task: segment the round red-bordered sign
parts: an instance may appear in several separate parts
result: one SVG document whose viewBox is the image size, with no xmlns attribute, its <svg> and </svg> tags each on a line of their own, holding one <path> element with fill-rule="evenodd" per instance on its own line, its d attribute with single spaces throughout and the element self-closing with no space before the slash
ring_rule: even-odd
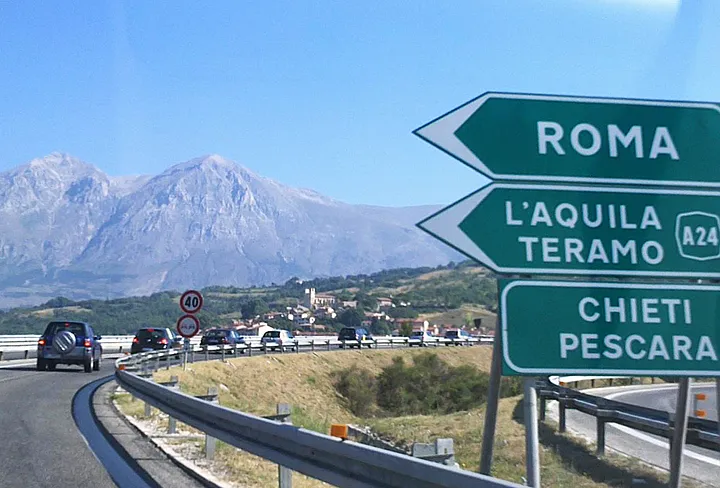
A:
<svg viewBox="0 0 720 488">
<path fill-rule="evenodd" d="M 200 323 L 198 319 L 193 315 L 188 314 L 180 317 L 177 322 L 176 329 L 178 333 L 182 336 L 186 338 L 191 338 L 198 334 L 200 327 Z"/>
<path fill-rule="evenodd" d="M 195 290 L 189 290 L 184 292 L 180 298 L 180 306 L 181 310 L 187 314 L 193 314 L 198 312 L 202 308 L 203 304 L 203 298 L 200 292 Z"/>
</svg>

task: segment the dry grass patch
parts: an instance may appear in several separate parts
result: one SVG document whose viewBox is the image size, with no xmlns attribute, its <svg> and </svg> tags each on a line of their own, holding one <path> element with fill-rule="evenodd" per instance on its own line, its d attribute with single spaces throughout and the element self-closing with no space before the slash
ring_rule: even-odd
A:
<svg viewBox="0 0 720 488">
<path fill-rule="evenodd" d="M 29 314 L 35 316 L 44 318 L 53 316 L 56 311 L 61 312 L 84 313 L 90 313 L 93 311 L 79 306 L 67 306 L 69 307 L 53 308 L 43 309 L 29 312 Z"/>
<path fill-rule="evenodd" d="M 427 320 L 431 323 L 438 323 L 452 325 L 458 327 L 465 325 L 468 314 L 473 318 L 482 318 L 482 325 L 487 327 L 494 328 L 497 322 L 497 315 L 482 307 L 475 305 L 466 304 L 457 309 L 450 310 L 445 312 L 439 312 L 420 314 L 418 319 L 423 320 Z"/>
</svg>

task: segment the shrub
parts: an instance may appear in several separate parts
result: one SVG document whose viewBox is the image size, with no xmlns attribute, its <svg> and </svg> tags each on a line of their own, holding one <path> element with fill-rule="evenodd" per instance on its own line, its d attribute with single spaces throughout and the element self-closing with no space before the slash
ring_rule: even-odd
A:
<svg viewBox="0 0 720 488">
<path fill-rule="evenodd" d="M 347 403 L 347 407 L 356 415 L 362 417 L 367 417 L 374 413 L 376 400 L 377 382 L 375 376 L 365 369 L 358 369 L 348 368 L 334 373 L 334 382 L 336 390 L 339 392 Z"/>
</svg>

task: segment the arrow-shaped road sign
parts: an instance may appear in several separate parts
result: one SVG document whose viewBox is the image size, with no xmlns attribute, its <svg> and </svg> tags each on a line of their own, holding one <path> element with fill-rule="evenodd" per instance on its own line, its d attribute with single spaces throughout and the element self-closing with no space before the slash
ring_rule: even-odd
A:
<svg viewBox="0 0 720 488">
<path fill-rule="evenodd" d="M 418 136 L 494 180 L 552 181 L 559 182 L 658 184 L 675 186 L 720 187 L 720 106 L 710 103 L 682 102 L 495 93 L 486 93 L 414 131 Z"/>
<path fill-rule="evenodd" d="M 720 192 L 693 190 L 650 189 L 549 185 L 501 184 L 487 186 L 420 222 L 419 227 L 459 251 L 500 273 L 668 277 L 686 278 L 720 278 Z"/>
</svg>

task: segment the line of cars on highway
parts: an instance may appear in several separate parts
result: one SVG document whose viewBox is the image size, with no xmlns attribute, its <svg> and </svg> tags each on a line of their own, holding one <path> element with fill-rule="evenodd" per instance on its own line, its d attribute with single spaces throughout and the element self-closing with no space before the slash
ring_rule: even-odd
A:
<svg viewBox="0 0 720 488">
<path fill-rule="evenodd" d="M 102 349 L 101 336 L 95 333 L 91 325 L 85 322 L 73 321 L 52 321 L 47 326 L 38 342 L 37 359 L 37 371 L 53 370 L 60 364 L 83 366 L 85 372 L 99 371 L 102 358 Z M 147 351 L 183 348 L 183 338 L 170 328 L 143 327 L 137 330 L 132 341 L 130 353 L 135 354 Z M 232 346 L 248 344 L 246 336 L 240 335 L 238 331 L 232 328 L 215 328 L 204 331 L 199 345 L 215 346 L 219 345 Z M 294 337 L 288 330 L 274 329 L 264 333 L 260 340 L 261 344 L 272 350 L 295 351 L 297 347 Z M 361 348 L 364 342 L 367 347 L 372 347 L 372 335 L 363 327 L 344 327 L 338 334 L 337 340 L 344 343 L 339 347 L 356 347 Z M 420 340 L 419 345 L 427 345 L 435 340 L 434 336 L 426 331 L 413 331 L 409 339 Z M 460 329 L 446 331 L 444 338 L 465 340 L 470 338 L 469 332 Z"/>
</svg>

